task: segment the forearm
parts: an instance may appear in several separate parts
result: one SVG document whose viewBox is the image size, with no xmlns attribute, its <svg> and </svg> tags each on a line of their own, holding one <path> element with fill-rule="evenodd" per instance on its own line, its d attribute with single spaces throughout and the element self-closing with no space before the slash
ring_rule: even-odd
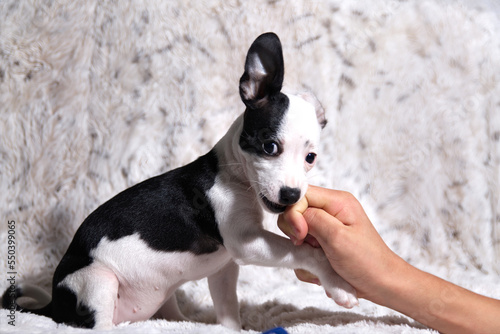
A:
<svg viewBox="0 0 500 334">
<path fill-rule="evenodd" d="M 398 311 L 432 328 L 444 333 L 496 333 L 500 327 L 500 301 L 479 295 L 415 268 L 402 261 L 395 270 L 392 282 L 386 281 L 383 294 L 379 294 L 379 300 L 372 300 L 375 302 Z"/>
</svg>

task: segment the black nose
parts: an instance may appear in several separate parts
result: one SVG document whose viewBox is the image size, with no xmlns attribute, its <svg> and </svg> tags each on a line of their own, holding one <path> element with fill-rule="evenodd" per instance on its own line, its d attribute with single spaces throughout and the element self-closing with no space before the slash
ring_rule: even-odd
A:
<svg viewBox="0 0 500 334">
<path fill-rule="evenodd" d="M 280 188 L 280 204 L 285 205 L 290 205 L 295 203 L 299 200 L 301 192 L 302 191 L 298 188 L 285 187 L 287 186 Z"/>
</svg>

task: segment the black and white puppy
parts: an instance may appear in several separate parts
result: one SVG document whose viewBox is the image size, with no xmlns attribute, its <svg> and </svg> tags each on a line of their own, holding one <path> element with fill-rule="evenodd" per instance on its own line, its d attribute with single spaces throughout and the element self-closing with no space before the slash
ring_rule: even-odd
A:
<svg viewBox="0 0 500 334">
<path fill-rule="evenodd" d="M 154 316 L 177 320 L 185 319 L 179 311 L 174 292 L 182 283 L 207 277 L 218 321 L 226 327 L 241 329 L 236 287 L 239 264 L 305 269 L 315 274 L 328 294 L 341 306 L 351 307 L 357 304 L 355 290 L 335 273 L 322 253 L 308 245 L 295 246 L 287 239 L 264 229 L 262 225 L 265 215 L 280 213 L 301 199 L 307 188 L 306 173 L 314 166 L 321 128 L 326 124 L 322 108 L 314 99 L 281 93 L 284 67 L 281 43 L 275 34 L 267 33 L 258 37 L 251 46 L 246 57 L 245 70 L 240 80 L 240 95 L 247 108 L 212 150 L 188 165 L 147 180 L 120 193 L 99 207 L 87 217 L 78 230 L 54 274 L 51 302 L 44 308 L 25 311 L 50 317 L 57 322 L 83 327 L 108 329 L 121 322 L 146 320 Z M 15 291 L 7 290 L 3 298 L 3 307 L 17 306 L 15 299 L 32 289 L 19 285 Z"/>
</svg>

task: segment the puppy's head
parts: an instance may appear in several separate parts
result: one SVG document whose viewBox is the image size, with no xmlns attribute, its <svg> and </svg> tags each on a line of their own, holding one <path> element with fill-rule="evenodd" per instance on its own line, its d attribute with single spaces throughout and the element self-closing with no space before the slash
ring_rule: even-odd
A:
<svg viewBox="0 0 500 334">
<path fill-rule="evenodd" d="M 314 165 L 318 148 L 320 132 L 326 123 L 323 109 L 317 100 L 311 95 L 289 95 L 281 92 L 284 73 L 284 64 L 281 44 L 279 38 L 274 33 L 267 33 L 258 37 L 251 46 L 246 57 L 245 71 L 240 80 L 240 95 L 246 107 L 242 132 L 239 141 L 239 146 L 242 152 L 244 168 L 247 177 L 258 196 L 262 206 L 269 211 L 275 213 L 283 212 L 287 206 L 299 201 L 307 190 L 306 174 Z"/>
</svg>

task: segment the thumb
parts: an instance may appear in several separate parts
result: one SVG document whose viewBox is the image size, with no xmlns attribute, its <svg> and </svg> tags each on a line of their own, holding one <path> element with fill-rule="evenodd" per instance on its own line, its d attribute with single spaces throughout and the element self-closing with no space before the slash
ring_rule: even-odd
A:
<svg viewBox="0 0 500 334">
<path fill-rule="evenodd" d="M 324 210 L 312 207 L 310 207 L 303 213 L 303 217 L 307 223 L 308 227 L 308 233 L 315 237 L 319 243 L 323 246 L 328 244 L 331 239 L 337 234 L 340 229 L 344 227 L 344 224 L 336 218 Z"/>
<path fill-rule="evenodd" d="M 308 203 L 305 195 L 299 202 L 287 208 L 285 212 L 278 217 L 278 226 L 285 234 L 291 238 L 295 245 L 299 245 L 302 244 L 307 235 L 308 231 L 307 224 L 302 214 L 308 207 Z"/>
</svg>

